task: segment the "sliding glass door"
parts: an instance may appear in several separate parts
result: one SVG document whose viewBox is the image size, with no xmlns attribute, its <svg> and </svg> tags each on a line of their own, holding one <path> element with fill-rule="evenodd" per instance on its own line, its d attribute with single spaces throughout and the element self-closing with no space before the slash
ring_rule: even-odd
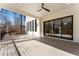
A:
<svg viewBox="0 0 79 59">
<path fill-rule="evenodd" d="M 46 22 L 45 25 L 45 35 L 49 35 L 49 22 Z"/>
<path fill-rule="evenodd" d="M 73 38 L 73 16 L 66 16 L 68 17 L 64 17 L 53 20 L 47 21 L 44 22 L 44 35 L 52 36 L 56 37 L 65 38 L 72 40 Z"/>
<path fill-rule="evenodd" d="M 63 18 L 62 21 L 62 37 L 72 39 L 72 33 L 73 35 L 72 31 L 73 27 L 72 26 L 72 17 L 66 17 L 68 18 Z"/>
<path fill-rule="evenodd" d="M 50 21 L 49 24 L 49 34 L 50 36 L 54 36 L 54 26 L 53 28 L 54 24 L 54 21 Z"/>
<path fill-rule="evenodd" d="M 57 19 L 56 21 L 55 19 L 55 23 L 54 30 L 55 36 L 60 37 L 61 37 L 61 19 Z"/>
</svg>

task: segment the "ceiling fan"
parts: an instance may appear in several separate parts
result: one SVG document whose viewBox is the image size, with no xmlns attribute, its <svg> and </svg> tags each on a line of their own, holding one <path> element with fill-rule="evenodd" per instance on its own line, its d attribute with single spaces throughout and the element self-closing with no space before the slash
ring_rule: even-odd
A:
<svg viewBox="0 0 79 59">
<path fill-rule="evenodd" d="M 44 10 L 47 10 L 45 11 L 49 12 L 51 11 L 43 6 L 46 4 L 42 3 L 41 4 L 41 9 L 37 10 L 37 12 Z"/>
</svg>

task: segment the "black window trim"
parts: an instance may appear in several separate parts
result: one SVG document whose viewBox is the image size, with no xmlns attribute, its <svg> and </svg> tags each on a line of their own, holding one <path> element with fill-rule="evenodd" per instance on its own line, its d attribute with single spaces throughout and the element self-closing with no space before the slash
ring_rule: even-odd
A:
<svg viewBox="0 0 79 59">
<path fill-rule="evenodd" d="M 69 15 L 69 16 L 62 17 L 54 19 L 53 19 L 46 21 L 43 22 L 43 35 L 46 36 L 54 37 L 66 39 L 73 40 L 73 15 Z M 72 38 L 71 39 L 63 37 L 62 38 L 62 34 L 61 32 L 61 37 L 55 36 L 55 33 L 54 36 L 49 35 L 45 35 L 45 23 L 47 22 L 54 21 L 54 25 L 55 24 L 55 20 L 59 20 L 60 19 L 62 24 L 62 20 L 64 18 L 68 18 L 66 17 L 71 17 L 72 19 L 71 18 L 72 22 L 72 27 L 71 25 L 72 33 Z M 61 28 L 62 26 L 62 25 L 61 23 Z M 62 32 L 62 29 L 61 30 Z"/>
</svg>

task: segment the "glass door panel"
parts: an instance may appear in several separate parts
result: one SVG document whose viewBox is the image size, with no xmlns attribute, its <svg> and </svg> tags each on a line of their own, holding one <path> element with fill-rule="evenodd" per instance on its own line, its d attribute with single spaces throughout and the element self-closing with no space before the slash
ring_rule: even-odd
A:
<svg viewBox="0 0 79 59">
<path fill-rule="evenodd" d="M 57 19 L 56 21 L 55 19 L 55 23 L 54 30 L 55 36 L 61 37 L 61 19 Z"/>
<path fill-rule="evenodd" d="M 72 30 L 72 17 L 66 17 L 68 18 L 63 18 L 62 21 L 62 37 L 72 39 L 72 33 L 73 35 Z"/>
<path fill-rule="evenodd" d="M 45 27 L 44 28 L 45 31 L 44 32 L 45 35 L 58 37 L 62 38 L 69 39 L 73 40 L 73 18 L 72 20 L 73 16 L 67 16 L 65 17 L 60 18 L 53 20 L 44 22 Z"/>
<path fill-rule="evenodd" d="M 49 35 L 49 22 L 45 22 L 45 35 Z"/>
<path fill-rule="evenodd" d="M 50 21 L 49 24 L 49 34 L 50 36 L 54 36 L 54 26 L 53 28 L 54 24 L 54 21 Z"/>
</svg>

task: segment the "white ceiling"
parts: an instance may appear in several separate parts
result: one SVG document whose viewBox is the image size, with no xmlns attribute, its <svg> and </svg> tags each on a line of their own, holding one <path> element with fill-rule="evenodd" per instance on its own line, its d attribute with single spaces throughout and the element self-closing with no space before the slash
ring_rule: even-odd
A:
<svg viewBox="0 0 79 59">
<path fill-rule="evenodd" d="M 68 9 L 72 4 L 62 3 L 45 3 L 45 5 L 43 5 L 51 11 L 49 12 L 48 12 L 44 10 L 43 10 L 39 12 L 35 12 L 41 8 L 41 4 L 39 3 L 0 3 L 0 8 L 6 8 L 17 12 L 22 13 L 25 15 L 32 16 L 38 18 L 43 18 L 41 17 L 45 16 L 49 14 L 50 16 L 50 13 L 58 12 L 64 10 L 64 9 Z"/>
</svg>

